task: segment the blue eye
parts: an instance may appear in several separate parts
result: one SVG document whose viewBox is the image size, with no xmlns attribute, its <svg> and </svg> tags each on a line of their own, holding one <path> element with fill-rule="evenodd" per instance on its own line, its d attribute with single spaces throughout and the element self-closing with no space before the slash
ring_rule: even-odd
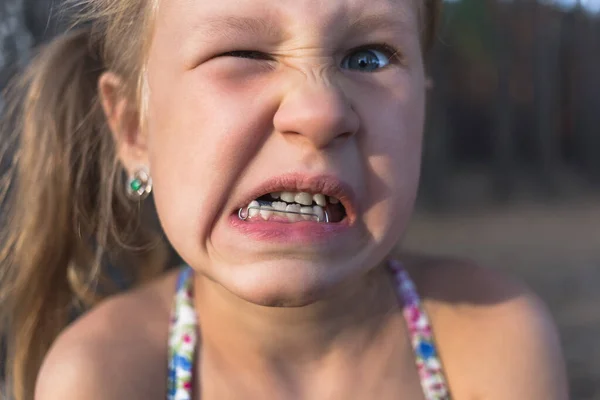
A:
<svg viewBox="0 0 600 400">
<path fill-rule="evenodd" d="M 392 52 L 374 48 L 363 48 L 354 51 L 344 58 L 342 62 L 342 68 L 364 72 L 372 72 L 385 67 L 390 64 L 392 56 Z"/>
</svg>

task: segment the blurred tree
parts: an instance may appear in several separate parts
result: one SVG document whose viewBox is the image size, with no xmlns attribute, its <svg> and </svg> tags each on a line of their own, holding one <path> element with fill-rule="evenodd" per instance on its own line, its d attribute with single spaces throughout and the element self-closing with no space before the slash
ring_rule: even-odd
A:
<svg viewBox="0 0 600 400">
<path fill-rule="evenodd" d="M 0 89 L 5 88 L 10 79 L 14 76 L 20 65 L 22 65 L 29 59 L 29 51 L 31 43 L 31 37 L 24 25 L 23 18 L 23 4 L 21 0 L 5 0 L 0 2 Z M 3 397 L 3 388 L 2 379 L 4 375 L 4 365 L 3 361 L 6 353 L 6 348 L 0 336 L 0 397 Z M 9 161 L 5 156 L 1 158 L 0 172 L 5 170 Z M 4 101 L 0 95 L 0 113 L 3 108 Z M 5 142 L 4 138 L 0 137 L 1 141 Z"/>
<path fill-rule="evenodd" d="M 493 127 L 491 129 L 493 144 L 493 160 L 492 164 L 493 172 L 493 186 L 495 199 L 502 201 L 508 201 L 514 189 L 517 159 L 514 136 L 515 132 L 514 125 L 514 105 L 511 97 L 512 59 L 512 44 L 514 40 L 514 30 L 511 23 L 515 10 L 514 4 L 502 2 L 494 5 L 491 9 L 494 17 L 491 26 L 493 30 L 493 50 L 494 60 L 497 70 L 497 84 L 494 105 Z"/>
<path fill-rule="evenodd" d="M 38 45 L 50 39 L 59 33 L 65 30 L 67 22 L 65 9 L 61 6 L 66 2 L 63 0 L 23 0 L 24 4 L 24 15 L 25 25 L 33 37 L 34 45 Z"/>
<path fill-rule="evenodd" d="M 23 18 L 23 0 L 4 0 L 0 2 L 0 88 L 4 88 L 15 73 L 20 65 L 22 65 L 29 59 L 29 51 L 32 41 L 29 31 L 26 29 Z"/>
<path fill-rule="evenodd" d="M 574 89 L 574 139 L 578 157 L 588 176 L 596 183 L 600 183 L 600 46 L 600 15 L 593 16 L 588 14 L 580 7 L 574 12 L 575 27 L 573 36 L 574 58 L 572 62 L 575 64 Z"/>
<path fill-rule="evenodd" d="M 558 189 L 557 174 L 561 164 L 560 139 L 561 114 L 559 109 L 560 73 L 559 53 L 562 21 L 565 15 L 554 7 L 533 1 L 533 11 L 532 15 L 534 31 L 534 107 L 535 125 L 534 146 L 537 150 L 536 159 L 536 165 L 542 187 L 549 194 L 555 194 Z"/>
<path fill-rule="evenodd" d="M 438 209 L 448 204 L 448 192 L 446 184 L 450 167 L 449 162 L 450 155 L 448 141 L 451 135 L 448 120 L 448 111 L 446 103 L 448 96 L 448 88 L 444 66 L 446 47 L 439 44 L 429 54 L 428 82 L 426 118 L 424 134 L 424 143 L 422 167 L 421 192 L 423 201 L 429 208 Z"/>
</svg>

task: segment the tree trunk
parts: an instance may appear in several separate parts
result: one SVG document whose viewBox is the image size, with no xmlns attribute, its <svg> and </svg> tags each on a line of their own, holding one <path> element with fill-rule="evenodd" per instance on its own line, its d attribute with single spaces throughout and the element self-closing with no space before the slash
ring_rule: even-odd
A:
<svg viewBox="0 0 600 400">
<path fill-rule="evenodd" d="M 448 204 L 448 192 L 446 182 L 450 172 L 449 159 L 450 152 L 448 143 L 450 136 L 446 102 L 447 98 L 447 77 L 444 60 L 447 52 L 443 45 L 439 44 L 432 51 L 429 58 L 431 86 L 427 92 L 427 100 L 426 121 L 424 131 L 424 145 L 422 163 L 421 191 L 423 203 L 433 209 L 440 209 Z"/>
<path fill-rule="evenodd" d="M 498 78 L 493 116 L 494 123 L 492 128 L 493 152 L 492 174 L 494 197 L 497 201 L 507 202 L 514 191 L 517 163 L 514 135 L 514 112 L 510 89 L 511 77 L 511 52 L 510 39 L 512 32 L 510 28 L 510 22 L 512 15 L 515 11 L 515 4 L 503 4 L 494 5 L 495 18 L 494 31 L 494 59 L 497 69 Z"/>
<path fill-rule="evenodd" d="M 580 9 L 576 15 L 577 25 L 574 43 L 576 55 L 575 60 L 577 67 L 575 103 L 576 101 L 575 120 L 575 138 L 578 156 L 586 174 L 596 182 L 600 182 L 600 158 L 598 154 L 600 147 L 600 57 L 600 41 L 597 36 L 600 34 L 599 17 L 593 18 Z"/>
<path fill-rule="evenodd" d="M 560 143 L 560 132 L 559 103 L 558 99 L 559 89 L 558 85 L 560 73 L 559 61 L 561 18 L 553 14 L 555 10 L 545 5 L 537 3 L 534 18 L 535 39 L 534 44 L 534 111 L 535 119 L 534 140 L 535 148 L 539 150 L 536 159 L 536 167 L 541 186 L 548 195 L 556 194 L 558 189 L 557 179 L 561 162 Z"/>
</svg>

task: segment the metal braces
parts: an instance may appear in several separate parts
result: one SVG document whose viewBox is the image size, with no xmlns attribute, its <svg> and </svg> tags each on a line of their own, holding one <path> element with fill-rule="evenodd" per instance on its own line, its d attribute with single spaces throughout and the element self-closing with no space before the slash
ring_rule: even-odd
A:
<svg viewBox="0 0 600 400">
<path fill-rule="evenodd" d="M 325 221 L 321 221 L 320 217 L 314 213 L 305 213 L 293 211 L 284 211 L 272 209 L 268 211 L 270 211 L 282 213 L 299 215 L 304 216 L 310 216 L 316 218 L 318 222 L 322 222 L 329 223 L 330 221 L 328 213 L 325 209 L 324 214 Z M 238 216 L 240 220 L 245 221 L 250 218 L 250 210 L 261 210 L 261 208 L 259 207 L 254 206 L 250 206 L 246 208 L 240 208 L 238 212 Z M 245 210 L 245 215 L 244 213 Z"/>
</svg>

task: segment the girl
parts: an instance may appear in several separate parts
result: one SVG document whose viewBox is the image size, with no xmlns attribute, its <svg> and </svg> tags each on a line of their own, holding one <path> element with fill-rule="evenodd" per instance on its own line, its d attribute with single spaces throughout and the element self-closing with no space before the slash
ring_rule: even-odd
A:
<svg viewBox="0 0 600 400">
<path fill-rule="evenodd" d="M 555 328 L 537 298 L 519 284 L 470 263 L 417 256 L 393 258 L 390 253 L 403 234 L 412 209 L 418 180 L 424 107 L 423 50 L 432 39 L 438 0 L 155 0 L 93 0 L 87 9 L 87 28 L 59 38 L 41 53 L 25 76 L 26 93 L 16 122 L 20 124 L 12 205 L 3 257 L 3 318 L 9 328 L 9 389 L 16 399 L 345 399 L 567 399 L 565 376 Z M 140 205 L 151 191 L 165 236 L 188 266 L 166 273 L 162 239 L 148 230 Z M 117 263 L 123 276 L 142 284 L 130 292 L 109 297 L 65 330 L 68 319 L 77 308 L 87 308 L 117 290 L 105 265 Z"/>
</svg>

